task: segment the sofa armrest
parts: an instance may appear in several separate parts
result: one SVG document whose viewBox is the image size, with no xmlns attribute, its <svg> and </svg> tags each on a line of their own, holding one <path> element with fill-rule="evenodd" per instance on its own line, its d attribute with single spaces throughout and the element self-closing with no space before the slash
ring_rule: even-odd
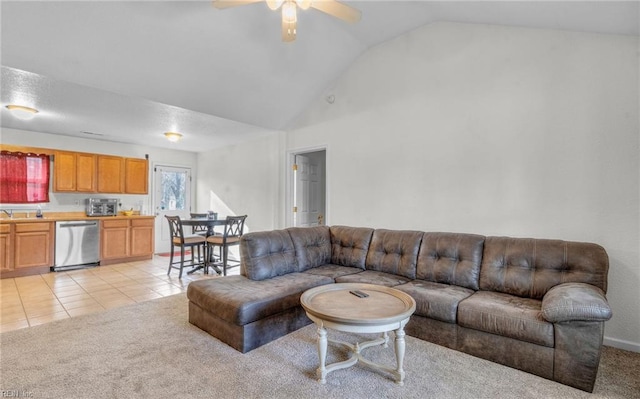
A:
<svg viewBox="0 0 640 399">
<path fill-rule="evenodd" d="M 581 283 L 565 283 L 553 287 L 546 293 L 542 300 L 541 310 L 543 318 L 551 323 L 573 321 L 604 321 L 609 320 L 612 316 L 612 312 L 609 306 L 603 291 L 599 288 L 589 284 Z"/>
</svg>

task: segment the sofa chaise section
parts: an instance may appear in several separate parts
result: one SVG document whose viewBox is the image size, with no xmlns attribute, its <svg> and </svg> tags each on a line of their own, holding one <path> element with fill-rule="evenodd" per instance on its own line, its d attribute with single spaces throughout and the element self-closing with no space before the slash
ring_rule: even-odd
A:
<svg viewBox="0 0 640 399">
<path fill-rule="evenodd" d="M 329 277 L 298 272 L 298 265 L 291 236 L 285 231 L 266 233 L 255 233 L 243 237 L 241 275 L 196 281 L 190 284 L 187 291 L 189 302 L 189 322 L 238 350 L 245 353 L 311 323 L 300 306 L 300 297 L 303 292 L 314 287 L 335 282 Z"/>
</svg>

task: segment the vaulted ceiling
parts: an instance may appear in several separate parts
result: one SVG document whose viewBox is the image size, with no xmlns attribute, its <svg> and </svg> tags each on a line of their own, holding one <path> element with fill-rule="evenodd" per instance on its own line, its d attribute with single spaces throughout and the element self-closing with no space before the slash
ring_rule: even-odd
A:
<svg viewBox="0 0 640 399">
<path fill-rule="evenodd" d="M 362 21 L 352 25 L 312 9 L 299 13 L 297 40 L 291 43 L 281 42 L 280 15 L 261 3 L 221 10 L 213 8 L 210 1 L 1 1 L 2 127 L 195 151 L 202 151 L 239 142 L 278 130 L 285 130 L 313 101 L 324 95 L 333 82 L 367 49 L 423 25 L 440 21 L 491 24 L 638 36 L 639 32 L 639 9 L 636 1 L 495 2 L 491 1 L 344 1 L 362 12 Z M 4 106 L 11 102 L 40 109 L 36 118 L 25 122 L 12 117 Z M 180 143 L 169 143 L 161 135 L 167 131 L 180 131 L 185 137 Z"/>
</svg>

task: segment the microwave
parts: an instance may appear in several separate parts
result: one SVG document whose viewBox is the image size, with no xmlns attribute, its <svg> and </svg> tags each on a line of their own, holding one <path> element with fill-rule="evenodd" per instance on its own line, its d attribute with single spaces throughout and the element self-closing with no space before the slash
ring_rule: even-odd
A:
<svg viewBox="0 0 640 399">
<path fill-rule="evenodd" d="M 87 198 L 86 213 L 87 216 L 116 216 L 118 213 L 118 204 L 119 200 L 115 198 Z"/>
</svg>

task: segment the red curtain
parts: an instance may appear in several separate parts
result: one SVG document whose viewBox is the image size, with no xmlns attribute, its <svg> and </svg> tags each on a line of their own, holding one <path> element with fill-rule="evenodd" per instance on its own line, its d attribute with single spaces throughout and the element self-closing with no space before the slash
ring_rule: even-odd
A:
<svg viewBox="0 0 640 399">
<path fill-rule="evenodd" d="M 38 203 L 49 202 L 49 166 L 50 168 L 49 156 L 45 154 L 39 154 L 3 151 L 0 154 L 0 203 L 6 204 L 23 203 Z"/>
</svg>

